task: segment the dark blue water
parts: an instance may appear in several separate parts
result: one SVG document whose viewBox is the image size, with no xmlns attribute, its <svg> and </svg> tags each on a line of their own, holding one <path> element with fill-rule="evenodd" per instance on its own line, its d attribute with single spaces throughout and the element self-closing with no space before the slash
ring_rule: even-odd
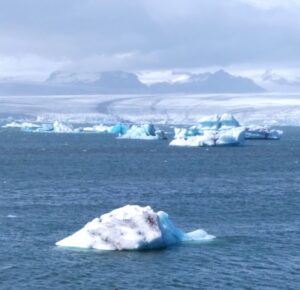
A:
<svg viewBox="0 0 300 290">
<path fill-rule="evenodd" d="M 151 141 L 117 140 L 112 136 L 85 134 L 33 134 L 1 129 L 0 137 L 0 289 L 218 289 L 300 289 L 300 128 L 285 128 L 285 135 L 281 141 L 250 141 L 243 147 L 211 148 L 170 148 L 167 142 Z M 55 247 L 55 242 L 76 231 L 93 218 L 125 204 L 151 205 L 155 210 L 165 210 L 177 226 L 187 231 L 200 228 L 217 237 L 214 241 L 205 244 L 178 246 L 163 250 L 144 252 L 106 252 L 86 250 L 68 250 Z"/>
</svg>

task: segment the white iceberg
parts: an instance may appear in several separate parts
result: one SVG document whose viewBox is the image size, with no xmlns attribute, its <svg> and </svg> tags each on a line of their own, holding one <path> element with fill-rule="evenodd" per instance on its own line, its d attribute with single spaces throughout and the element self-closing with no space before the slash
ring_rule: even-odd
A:
<svg viewBox="0 0 300 290">
<path fill-rule="evenodd" d="M 164 132 L 160 130 L 156 130 L 153 124 L 145 124 L 140 126 L 134 125 L 133 125 L 122 135 L 118 138 L 127 139 L 137 139 L 150 140 L 167 139 L 167 138 Z"/>
<path fill-rule="evenodd" d="M 42 124 L 37 128 L 32 130 L 32 132 L 47 133 L 75 133 L 80 132 L 81 129 L 74 129 L 72 125 L 68 124 L 61 123 L 61 122 L 56 121 L 52 124 L 53 123 L 48 123 Z"/>
<path fill-rule="evenodd" d="M 110 133 L 112 127 L 110 126 L 106 126 L 101 124 L 99 125 L 95 125 L 91 127 L 86 127 L 82 128 L 83 133 L 84 132 L 91 133 Z"/>
<path fill-rule="evenodd" d="M 203 132 L 203 135 L 200 135 L 185 137 L 182 138 L 182 132 L 177 132 L 177 138 L 171 141 L 169 145 L 172 146 L 187 146 L 191 147 L 210 146 L 231 146 L 242 145 L 244 144 L 245 130 L 243 127 L 234 128 L 227 130 L 215 131 L 209 130 Z"/>
<path fill-rule="evenodd" d="M 246 127 L 245 138 L 248 139 L 264 139 L 279 140 L 281 137 L 283 133 L 283 131 L 282 130 L 272 129 L 269 128 L 264 126 L 260 126 L 252 125 L 253 126 L 248 126 Z"/>
<path fill-rule="evenodd" d="M 150 206 L 143 207 L 135 205 L 127 205 L 94 219 L 77 232 L 56 243 L 57 246 L 83 248 L 88 248 L 102 250 L 138 250 L 163 248 L 183 242 L 192 241 L 207 241 L 211 240 L 215 237 L 202 230 L 197 230 L 189 233 L 185 233 L 181 230 L 175 227 L 169 218 L 167 213 L 162 211 L 154 212 Z"/>
<path fill-rule="evenodd" d="M 1 127 L 4 128 L 16 128 L 27 129 L 31 129 L 38 128 L 39 126 L 39 125 L 29 122 L 12 122 L 7 124 L 6 124 Z"/>
<path fill-rule="evenodd" d="M 56 120 L 53 124 L 53 132 L 58 133 L 70 133 L 74 132 L 73 126 L 69 124 L 67 125 L 68 124 L 61 123 L 57 121 Z"/>
</svg>

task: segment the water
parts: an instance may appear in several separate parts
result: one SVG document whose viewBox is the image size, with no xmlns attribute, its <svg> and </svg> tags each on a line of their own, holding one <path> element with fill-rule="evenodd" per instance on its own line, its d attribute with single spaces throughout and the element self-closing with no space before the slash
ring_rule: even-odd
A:
<svg viewBox="0 0 300 290">
<path fill-rule="evenodd" d="M 0 289 L 206 289 L 299 289 L 300 235 L 300 128 L 284 128 L 285 134 L 281 141 L 250 141 L 243 147 L 211 148 L 169 148 L 166 141 L 115 140 L 114 136 L 86 134 L 37 134 L 23 133 L 16 130 L 0 129 Z M 55 247 L 55 242 L 76 231 L 93 218 L 125 204 L 151 205 L 154 209 L 166 211 L 177 226 L 186 231 L 201 228 L 217 237 L 214 241 L 197 245 L 182 245 L 163 250 L 143 252 L 106 252 L 87 250 L 69 250 Z"/>
</svg>

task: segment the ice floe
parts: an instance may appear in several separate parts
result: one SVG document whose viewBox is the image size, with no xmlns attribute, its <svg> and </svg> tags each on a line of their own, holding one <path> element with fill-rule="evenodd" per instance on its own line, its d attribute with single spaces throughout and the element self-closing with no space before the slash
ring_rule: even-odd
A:
<svg viewBox="0 0 300 290">
<path fill-rule="evenodd" d="M 283 133 L 283 131 L 282 130 L 272 129 L 268 128 L 270 127 L 251 125 L 253 126 L 248 126 L 246 127 L 245 138 L 248 139 L 264 139 L 279 140 L 281 137 Z"/>
<path fill-rule="evenodd" d="M 39 125 L 34 123 L 28 122 L 17 122 L 13 121 L 15 122 L 8 123 L 2 126 L 2 128 L 15 128 L 28 129 L 26 128 L 30 129 L 34 129 L 39 127 Z"/>
<path fill-rule="evenodd" d="M 153 124 L 144 124 L 139 126 L 137 125 L 133 125 L 127 130 L 125 134 L 121 135 L 120 138 L 125 139 L 137 139 L 150 140 L 167 139 L 166 135 L 163 131 L 159 130 L 156 130 Z"/>
<path fill-rule="evenodd" d="M 111 126 L 106 126 L 102 124 L 98 125 L 95 125 L 91 127 L 84 127 L 82 128 L 82 132 L 89 133 L 110 133 L 112 128 Z"/>
<path fill-rule="evenodd" d="M 156 212 L 149 206 L 143 207 L 136 205 L 126 205 L 126 206 L 116 209 L 97 218 L 86 224 L 83 228 L 71 235 L 56 243 L 57 246 L 87 248 L 102 250 L 139 250 L 163 248 L 184 242 L 193 241 L 207 241 L 211 240 L 215 237 L 208 234 L 203 230 L 197 230 L 189 233 L 185 233 L 181 230 L 175 227 L 169 218 L 167 213 L 162 211 Z"/>
</svg>

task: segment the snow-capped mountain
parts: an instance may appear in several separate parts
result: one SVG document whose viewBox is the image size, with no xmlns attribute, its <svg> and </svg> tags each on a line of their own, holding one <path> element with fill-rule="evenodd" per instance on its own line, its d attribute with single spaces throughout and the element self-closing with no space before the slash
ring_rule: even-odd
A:
<svg viewBox="0 0 300 290">
<path fill-rule="evenodd" d="M 183 81 L 171 82 L 160 82 L 152 84 L 143 83 L 136 74 L 130 72 L 118 71 L 107 71 L 96 73 L 87 73 L 65 72 L 61 71 L 53 72 L 44 82 L 36 83 L 16 83 L 4 82 L 0 83 L 0 95 L 25 94 L 23 95 L 32 94 L 99 94 L 103 93 L 118 94 L 125 94 L 132 93 L 136 94 L 153 93 L 241 93 L 262 92 L 265 90 L 259 86 L 251 79 L 232 75 L 223 70 L 212 73 L 189 74 L 187 79 Z"/>
</svg>

